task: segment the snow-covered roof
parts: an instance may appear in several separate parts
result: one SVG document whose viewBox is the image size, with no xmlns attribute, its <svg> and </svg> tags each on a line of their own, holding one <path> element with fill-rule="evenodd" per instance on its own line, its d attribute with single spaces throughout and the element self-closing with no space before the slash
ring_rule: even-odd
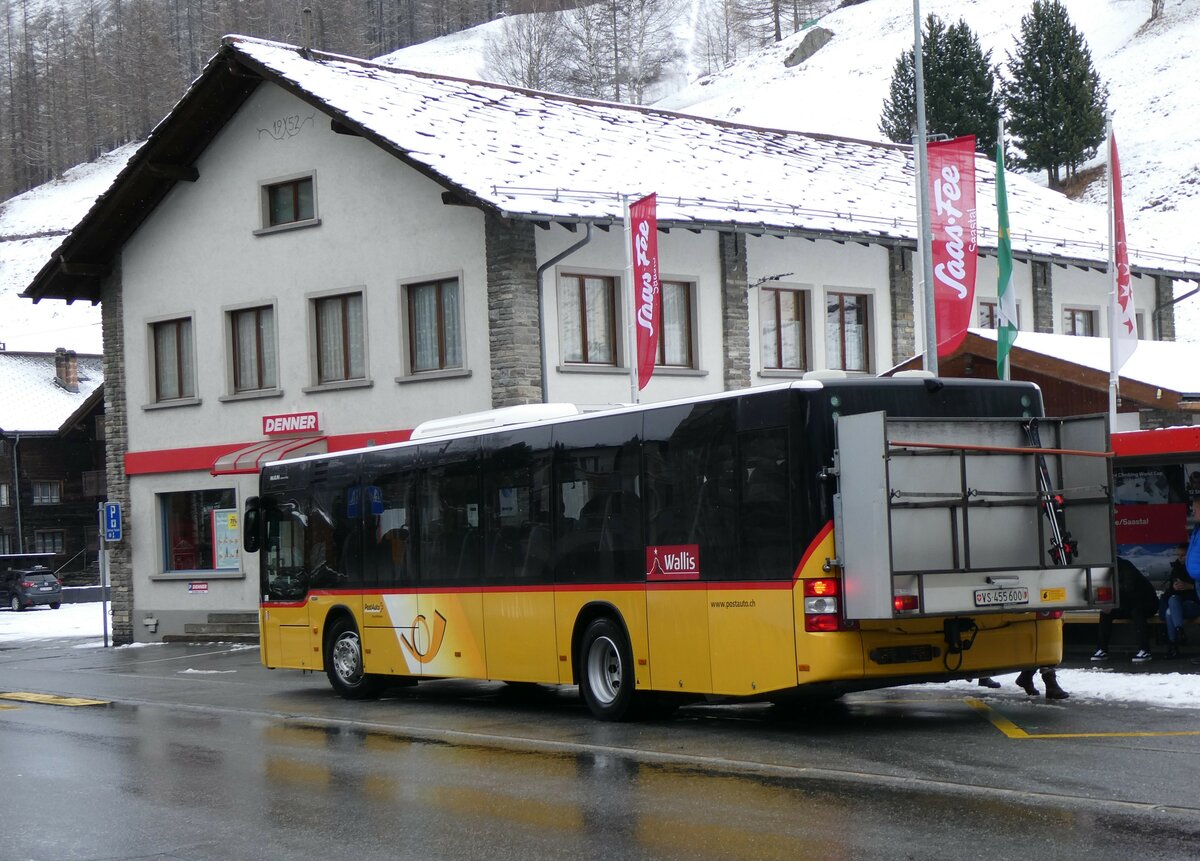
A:
<svg viewBox="0 0 1200 861">
<path fill-rule="evenodd" d="M 1165 389 L 1184 395 L 1200 395 L 1200 344 L 1171 341 L 1139 340 L 1133 354 L 1120 369 L 1120 378 L 1140 382 L 1152 387 Z M 1106 373 L 1110 370 L 1110 339 L 1101 337 L 1091 337 L 1019 331 L 1013 348 L 1026 350 Z M 971 328 L 970 333 L 995 342 L 996 330 Z"/>
<path fill-rule="evenodd" d="M 90 403 L 103 383 L 102 357 L 93 355 L 76 356 L 79 387 L 79 392 L 70 392 L 56 382 L 56 353 L 0 352 L 0 431 L 7 433 L 56 433 L 83 407 Z"/>
<path fill-rule="evenodd" d="M 539 220 L 618 222 L 623 218 L 623 195 L 659 194 L 659 225 L 717 228 L 889 242 L 916 242 L 912 147 L 798 132 L 768 129 L 638 107 L 575 98 L 386 67 L 350 57 L 308 52 L 294 46 L 229 35 L 218 54 L 59 251 L 68 260 L 79 260 L 85 273 L 117 249 L 173 184 L 170 171 L 186 171 L 217 129 L 212 116 L 228 116 L 262 78 L 285 88 L 434 179 L 460 198 L 506 217 Z M 1099 267 L 1107 266 L 1107 231 L 1104 214 L 1013 175 L 1008 184 L 1013 249 L 1017 255 Z M 54 261 L 37 274 L 27 294 L 36 297 L 97 298 L 97 287 Z M 1166 250 L 1131 248 L 1132 268 L 1191 280 L 1200 276 L 1200 259 L 1173 257 Z M 994 171 L 990 160 L 977 158 L 980 247 L 995 248 Z"/>
<path fill-rule="evenodd" d="M 567 97 L 384 67 L 345 57 L 318 54 L 309 60 L 295 47 L 240 37 L 226 37 L 226 44 L 243 57 L 357 125 L 370 130 L 426 170 L 510 217 L 620 221 L 624 212 L 621 196 L 657 192 L 660 224 L 728 225 L 749 230 L 834 234 L 916 241 L 912 147 L 749 126 L 662 111 Z M 1107 229 L 1103 213 L 1013 175 L 1007 184 L 1014 253 L 1107 265 Z M 981 157 L 976 164 L 981 247 L 995 249 L 994 164 Z M 1170 256 L 1169 249 L 1131 249 L 1131 264 L 1141 268 L 1200 275 L 1200 260 Z"/>
</svg>

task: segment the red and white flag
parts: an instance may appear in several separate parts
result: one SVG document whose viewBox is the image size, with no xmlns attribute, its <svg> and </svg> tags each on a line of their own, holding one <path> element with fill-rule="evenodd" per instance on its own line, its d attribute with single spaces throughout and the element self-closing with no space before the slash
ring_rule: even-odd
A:
<svg viewBox="0 0 1200 861">
<path fill-rule="evenodd" d="M 975 173 L 975 136 L 964 136 L 952 140 L 928 144 L 930 184 L 929 195 L 936 322 L 937 354 L 939 358 L 953 353 L 964 339 L 973 309 L 977 262 L 977 239 Z"/>
<path fill-rule="evenodd" d="M 651 194 L 630 205 L 635 320 L 637 333 L 638 390 L 645 388 L 653 373 L 658 351 L 661 309 L 657 240 L 656 194 Z"/>
<path fill-rule="evenodd" d="M 1116 373 L 1132 355 L 1137 346 L 1138 340 L 1123 213 L 1122 192 L 1122 182 L 1115 136 L 1110 130 L 1109 147 L 1111 178 L 1111 205 L 1115 299 L 1112 309 L 1112 372 Z"/>
</svg>

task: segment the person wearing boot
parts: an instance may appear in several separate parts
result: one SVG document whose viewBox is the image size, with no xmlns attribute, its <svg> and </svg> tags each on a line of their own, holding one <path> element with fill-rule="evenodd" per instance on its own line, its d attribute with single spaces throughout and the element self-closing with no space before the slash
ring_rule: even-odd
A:
<svg viewBox="0 0 1200 861">
<path fill-rule="evenodd" d="M 1045 687 L 1045 695 L 1047 699 L 1061 700 L 1069 697 L 1068 693 L 1058 684 L 1055 669 L 1051 667 L 1042 667 L 1038 669 Z M 1026 669 L 1017 676 L 1015 683 L 1020 687 L 1030 696 L 1036 696 L 1040 693 L 1033 680 L 1034 669 Z"/>
</svg>

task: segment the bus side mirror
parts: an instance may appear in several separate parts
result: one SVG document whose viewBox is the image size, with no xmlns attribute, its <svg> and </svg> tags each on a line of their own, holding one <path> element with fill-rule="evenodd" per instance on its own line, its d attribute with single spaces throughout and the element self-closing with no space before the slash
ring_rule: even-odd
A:
<svg viewBox="0 0 1200 861">
<path fill-rule="evenodd" d="M 243 530 L 243 546 L 247 553 L 255 553 L 259 551 L 261 542 L 261 513 L 259 497 L 255 496 L 246 500 L 242 526 Z"/>
</svg>

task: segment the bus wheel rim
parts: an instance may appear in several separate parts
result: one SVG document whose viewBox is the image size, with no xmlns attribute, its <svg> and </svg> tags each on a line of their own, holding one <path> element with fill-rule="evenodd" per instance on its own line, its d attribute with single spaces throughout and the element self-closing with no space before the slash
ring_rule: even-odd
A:
<svg viewBox="0 0 1200 861">
<path fill-rule="evenodd" d="M 361 680 L 362 674 L 362 667 L 361 652 L 358 637 L 349 632 L 336 639 L 332 653 L 332 664 L 337 675 L 343 682 L 349 685 L 357 684 Z"/>
<path fill-rule="evenodd" d="M 598 637 L 590 646 L 587 664 L 589 686 L 597 700 L 604 705 L 610 705 L 618 698 L 622 682 L 622 666 L 620 653 L 613 641 L 607 637 Z"/>
</svg>

